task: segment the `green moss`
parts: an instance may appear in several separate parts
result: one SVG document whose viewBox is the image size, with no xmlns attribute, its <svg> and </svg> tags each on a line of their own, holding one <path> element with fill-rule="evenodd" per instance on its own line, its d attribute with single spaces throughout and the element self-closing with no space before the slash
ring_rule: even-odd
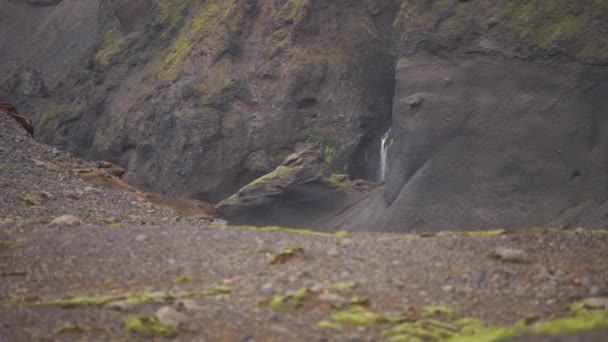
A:
<svg viewBox="0 0 608 342">
<path fill-rule="evenodd" d="M 216 286 L 207 290 L 199 291 L 191 291 L 180 294 L 177 298 L 192 298 L 205 297 L 221 295 L 233 293 L 234 289 L 233 287 L 225 286 Z"/>
<path fill-rule="evenodd" d="M 485 322 L 475 318 L 470 318 L 466 317 L 468 318 L 463 318 L 455 322 L 455 324 L 459 329 L 461 334 L 466 335 L 471 335 L 479 333 L 485 330 L 486 326 Z"/>
<path fill-rule="evenodd" d="M 9 236 L 13 235 L 15 231 L 14 229 L 10 229 L 6 228 L 8 229 L 4 229 L 0 231 L 0 233 L 4 235 Z M 0 222 L 1 223 L 2 223 L 1 219 Z"/>
<path fill-rule="evenodd" d="M 339 291 L 353 290 L 352 289 L 356 288 L 357 284 L 353 282 L 336 282 L 338 283 L 330 284 L 331 285 L 327 286 L 327 289 Z"/>
<path fill-rule="evenodd" d="M 281 264 L 285 263 L 291 259 L 296 258 L 302 258 L 304 255 L 304 249 L 300 247 L 289 246 L 284 248 L 270 260 L 270 264 L 273 265 Z"/>
<path fill-rule="evenodd" d="M 454 236 L 475 237 L 486 237 L 497 236 L 505 234 L 506 230 L 483 230 L 479 231 L 444 231 L 434 234 L 434 236 Z"/>
<path fill-rule="evenodd" d="M 352 234 L 350 233 L 340 231 L 335 233 L 327 233 L 311 230 L 305 229 L 293 228 L 274 226 L 267 226 L 261 227 L 240 225 L 242 226 L 228 226 L 227 228 L 239 229 L 242 230 L 264 232 L 276 232 L 290 234 L 312 236 L 321 237 L 344 238 L 348 237 L 352 237 Z M 212 224 L 208 227 L 214 229 L 220 229 L 224 227 L 216 224 Z"/>
<path fill-rule="evenodd" d="M 334 233 L 333 236 L 337 238 L 351 238 L 353 236 L 351 232 L 345 231 L 338 231 Z"/>
<path fill-rule="evenodd" d="M 388 337 L 403 336 L 407 336 L 421 339 L 426 341 L 427 340 L 437 341 L 442 340 L 455 336 L 453 328 L 449 326 L 435 325 L 432 324 L 427 321 L 419 321 L 421 322 L 404 323 L 383 332 L 383 336 Z"/>
<path fill-rule="evenodd" d="M 542 323 L 534 326 L 529 329 L 531 334 L 542 335 L 548 335 L 569 334 L 582 332 L 592 330 L 599 328 L 608 327 L 608 315 L 605 313 L 589 313 L 591 314 L 580 315 L 573 317 L 562 318 Z"/>
<path fill-rule="evenodd" d="M 572 56 L 586 60 L 608 61 L 608 39 L 606 30 L 602 28 L 602 21 L 608 13 L 608 7 L 605 0 L 555 0 L 550 2 L 539 0 L 514 0 L 502 4 L 509 19 L 509 23 L 514 32 L 519 35 L 519 38 L 526 39 L 541 48 L 545 49 L 549 48 L 554 44 L 559 44 L 562 48 L 566 48 Z"/>
<path fill-rule="evenodd" d="M 33 207 L 38 207 L 42 205 L 44 201 L 44 196 L 40 193 L 26 193 L 21 196 L 23 203 L 24 204 Z"/>
<path fill-rule="evenodd" d="M 43 126 L 52 128 L 57 126 L 62 112 L 63 112 L 63 110 L 60 106 L 55 103 L 51 102 L 47 107 L 44 115 L 42 124 Z"/>
<path fill-rule="evenodd" d="M 110 64 L 114 56 L 118 55 L 124 48 L 127 45 L 128 41 L 126 37 L 119 37 L 120 34 L 113 30 L 111 30 L 104 33 L 101 38 L 100 47 L 95 57 L 95 63 L 100 66 L 104 66 Z"/>
<path fill-rule="evenodd" d="M 127 332 L 140 334 L 148 336 L 153 335 L 161 335 L 167 338 L 175 338 L 178 334 L 177 328 L 171 325 L 161 323 L 155 316 L 132 315 L 128 315 L 122 322 L 122 328 Z"/>
<path fill-rule="evenodd" d="M 25 240 L 20 239 L 18 240 L 12 240 L 0 241 L 0 249 L 14 249 L 22 247 L 25 245 Z"/>
<path fill-rule="evenodd" d="M 167 38 L 177 27 L 181 26 L 185 17 L 186 17 L 185 12 L 186 8 L 192 3 L 192 0 L 158 0 L 158 14 L 157 21 L 167 26 L 161 36 L 161 40 Z"/>
<path fill-rule="evenodd" d="M 338 174 L 332 174 L 328 179 L 329 182 L 337 187 L 341 189 L 345 189 L 349 188 L 350 184 L 349 177 L 348 175 Z"/>
<path fill-rule="evenodd" d="M 205 78 L 205 82 L 199 85 L 198 90 L 201 94 L 201 105 L 216 108 L 224 106 L 235 96 L 237 95 L 238 86 L 238 82 L 231 78 L 225 66 L 220 64 L 216 64 L 208 69 Z"/>
<path fill-rule="evenodd" d="M 357 296 L 353 296 L 353 297 L 349 299 L 348 304 L 350 306 L 365 306 L 370 305 L 370 301 L 367 297 Z"/>
<path fill-rule="evenodd" d="M 0 172 L 10 171 L 10 169 L 8 165 L 1 163 L 0 164 Z"/>
<path fill-rule="evenodd" d="M 139 305 L 152 302 L 166 301 L 178 299 L 194 298 L 198 298 L 214 296 L 231 293 L 234 289 L 226 286 L 216 286 L 206 290 L 178 292 L 174 293 L 164 292 L 135 292 L 126 294 L 90 296 L 85 296 L 65 298 L 46 300 L 33 302 L 27 304 L 33 306 L 47 306 L 76 307 L 99 306 L 118 301 L 123 301 L 127 304 L 134 305 Z M 23 303 L 17 302 L 12 304 L 18 305 Z"/>
<path fill-rule="evenodd" d="M 95 220 L 96 222 L 115 228 L 121 227 L 122 225 L 119 221 L 110 218 L 96 217 Z"/>
<path fill-rule="evenodd" d="M 176 285 L 177 284 L 183 284 L 189 282 L 193 280 L 193 277 L 190 275 L 183 275 L 179 277 L 175 280 Z"/>
<path fill-rule="evenodd" d="M 301 306 L 306 299 L 309 294 L 309 290 L 306 288 L 302 288 L 292 293 L 285 295 L 276 295 L 272 297 L 269 302 L 272 309 L 276 311 L 282 310 L 290 308 L 296 308 Z"/>
<path fill-rule="evenodd" d="M 292 28 L 288 25 L 292 25 L 300 16 L 305 5 L 307 4 L 308 0 L 288 0 L 277 13 L 274 18 L 275 28 L 271 36 L 268 55 L 270 59 L 280 52 L 287 44 L 290 41 L 292 33 Z"/>
<path fill-rule="evenodd" d="M 431 306 L 426 306 L 421 309 L 423 316 L 428 317 L 435 317 L 439 316 L 450 317 L 454 315 L 454 311 L 451 307 L 440 305 L 435 305 Z"/>
<path fill-rule="evenodd" d="M 600 328 L 608 327 L 608 310 L 601 312 L 589 312 L 570 317 L 565 317 L 538 323 L 528 326 L 524 320 L 518 322 L 512 326 L 500 327 L 493 327 L 485 328 L 478 326 L 475 331 L 467 330 L 463 327 L 458 335 L 446 340 L 449 342 L 496 342 L 512 337 L 530 335 L 565 335 L 594 330 Z"/>
<path fill-rule="evenodd" d="M 172 79 L 181 68 L 183 64 L 190 54 L 194 46 L 201 38 L 210 36 L 213 33 L 221 36 L 221 29 L 224 22 L 229 22 L 228 29 L 238 31 L 238 24 L 242 18 L 242 14 L 235 14 L 235 11 L 243 11 L 244 6 L 240 1 L 234 0 L 210 0 L 202 3 L 197 6 L 190 20 L 180 32 L 173 44 L 164 54 L 165 56 L 162 64 L 157 74 L 161 79 Z M 234 16 L 238 17 L 236 20 Z"/>
<path fill-rule="evenodd" d="M 336 323 L 327 320 L 323 320 L 318 322 L 317 322 L 316 326 L 319 328 L 324 329 L 342 330 L 342 326 Z"/>
<path fill-rule="evenodd" d="M 124 299 L 124 297 L 117 295 L 102 295 L 104 296 L 84 297 L 78 297 L 58 299 L 43 301 L 34 302 L 32 305 L 37 306 L 58 306 L 68 308 L 74 307 L 78 307 L 97 306 L 104 305 L 111 302 Z"/>
<path fill-rule="evenodd" d="M 147 225 L 148 223 L 142 216 L 134 215 L 128 215 L 128 218 L 138 223 L 139 224 L 143 225 Z"/>
<path fill-rule="evenodd" d="M 278 177 L 283 177 L 292 175 L 296 173 L 298 169 L 296 168 L 281 165 L 273 171 L 249 183 L 246 187 L 248 187 L 269 182 L 269 181 Z"/>
<path fill-rule="evenodd" d="M 293 22 L 300 14 L 305 5 L 307 4 L 308 0 L 288 0 L 279 11 L 275 17 L 275 21 L 283 22 L 278 24 L 285 24 L 289 22 Z"/>
<path fill-rule="evenodd" d="M 360 326 L 372 326 L 393 323 L 402 319 L 400 318 L 389 317 L 384 315 L 373 312 L 361 306 L 352 306 L 345 310 L 334 313 L 328 317 L 330 320 L 335 322 L 344 323 Z"/>
</svg>

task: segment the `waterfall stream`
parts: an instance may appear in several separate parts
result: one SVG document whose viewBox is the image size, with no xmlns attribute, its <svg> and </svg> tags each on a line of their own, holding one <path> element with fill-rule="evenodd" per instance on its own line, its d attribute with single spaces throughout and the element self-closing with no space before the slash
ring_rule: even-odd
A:
<svg viewBox="0 0 608 342">
<path fill-rule="evenodd" d="M 381 141 L 380 154 L 380 158 L 379 173 L 378 178 L 380 182 L 384 182 L 386 178 L 387 166 L 387 156 L 389 144 L 389 140 L 391 131 L 390 127 L 389 130 L 382 136 Z"/>
</svg>

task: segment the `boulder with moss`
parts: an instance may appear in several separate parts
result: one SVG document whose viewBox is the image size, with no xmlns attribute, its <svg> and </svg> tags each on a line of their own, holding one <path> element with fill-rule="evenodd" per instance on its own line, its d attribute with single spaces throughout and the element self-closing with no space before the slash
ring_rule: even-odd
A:
<svg viewBox="0 0 608 342">
<path fill-rule="evenodd" d="M 304 145 L 296 152 L 286 158 L 282 164 L 273 171 L 255 180 L 242 188 L 233 196 L 217 204 L 217 215 L 227 220 L 232 224 L 246 224 L 260 226 L 276 225 L 290 227 L 314 228 L 318 229 L 329 228 L 330 219 L 361 199 L 374 185 L 368 182 L 359 180 L 351 181 L 348 176 L 331 173 L 331 168 L 325 163 L 323 154 L 316 145 Z"/>
</svg>

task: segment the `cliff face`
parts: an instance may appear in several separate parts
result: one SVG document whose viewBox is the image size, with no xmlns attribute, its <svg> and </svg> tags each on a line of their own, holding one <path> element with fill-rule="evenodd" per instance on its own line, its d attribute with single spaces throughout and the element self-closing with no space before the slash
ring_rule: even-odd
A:
<svg viewBox="0 0 608 342">
<path fill-rule="evenodd" d="M 91 158 L 104 158 L 121 164 L 129 170 L 127 180 L 168 193 L 214 201 L 226 197 L 251 180 L 270 171 L 292 152 L 297 143 L 314 142 L 321 144 L 332 167 L 343 172 L 348 171 L 360 177 L 371 176 L 377 151 L 371 147 L 390 121 L 395 56 L 392 52 L 391 27 L 395 11 L 389 2 L 376 1 L 351 5 L 304 0 L 274 1 L 233 0 L 229 1 L 114 1 L 88 2 L 86 6 L 96 18 L 75 29 L 86 37 L 74 37 L 64 29 L 47 30 L 48 37 L 32 36 L 48 41 L 53 52 L 43 51 L 43 61 L 25 59 L 19 51 L 13 52 L 20 57 L 9 68 L 19 70 L 9 82 L 26 77 L 34 67 L 49 89 L 49 98 L 33 97 L 12 85 L 12 99 L 36 111 L 41 140 Z M 18 11 L 35 10 L 44 22 L 63 23 L 66 17 L 81 17 L 73 12 L 78 2 L 65 0 L 55 6 L 34 8 L 24 3 L 11 4 L 7 15 L 24 15 Z M 29 29 L 3 23 L 4 36 L 41 29 L 34 21 Z M 64 53 L 60 48 L 64 39 L 84 48 L 84 53 Z M 72 61 L 70 66 L 48 65 L 46 54 Z"/>
<path fill-rule="evenodd" d="M 386 187 L 376 190 L 359 205 L 328 221 L 330 225 L 385 230 L 467 229 L 492 226 L 511 227 L 547 224 L 557 218 L 560 225 L 571 225 L 608 199 L 606 172 L 606 107 L 608 51 L 608 1 L 602 0 L 511 1 L 502 3 L 482 1 L 366 0 L 346 2 L 305 0 L 216 0 L 56 1 L 42 7 L 23 1 L 1 0 L 0 43 L 0 77 L 10 100 L 36 115 L 38 138 L 90 158 L 107 159 L 128 168 L 127 180 L 165 193 L 214 201 L 227 197 L 245 184 L 269 172 L 302 143 L 317 143 L 332 171 L 360 178 L 376 178 L 381 135 L 393 124 Z"/>
</svg>

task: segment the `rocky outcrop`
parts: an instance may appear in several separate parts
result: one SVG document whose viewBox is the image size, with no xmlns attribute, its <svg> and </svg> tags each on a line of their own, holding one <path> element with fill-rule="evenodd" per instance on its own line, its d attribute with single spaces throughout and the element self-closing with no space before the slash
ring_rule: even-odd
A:
<svg viewBox="0 0 608 342">
<path fill-rule="evenodd" d="M 32 120 L 28 117 L 19 114 L 18 110 L 11 104 L 6 102 L 0 102 L 0 113 L 3 113 L 11 117 L 18 123 L 32 136 L 34 135 L 34 128 Z"/>
<path fill-rule="evenodd" d="M 324 163 L 324 158 L 318 146 L 299 146 L 299 150 L 285 159 L 283 163 L 274 171 L 252 182 L 241 189 L 233 196 L 217 205 L 217 215 L 232 224 L 264 226 L 275 225 L 294 227 L 311 228 L 321 230 L 331 230 L 329 223 L 332 219 L 357 203 L 365 199 L 369 191 L 376 185 L 363 181 L 350 181 L 347 175 L 333 174 L 329 166 Z"/>
<path fill-rule="evenodd" d="M 355 209 L 358 213 L 345 222 L 360 222 L 363 230 L 372 222 L 382 230 L 413 231 L 482 229 L 487 227 L 514 228 L 546 225 L 570 209 L 589 202 L 602 204 L 608 197 L 608 139 L 605 133 L 608 129 L 608 100 L 605 96 L 608 91 L 608 70 L 604 68 L 578 65 L 560 66 L 480 58 L 402 58 L 398 64 L 396 96 L 393 115 L 392 143 L 389 153 L 388 175 L 384 191 L 371 201 Z"/>
</svg>

